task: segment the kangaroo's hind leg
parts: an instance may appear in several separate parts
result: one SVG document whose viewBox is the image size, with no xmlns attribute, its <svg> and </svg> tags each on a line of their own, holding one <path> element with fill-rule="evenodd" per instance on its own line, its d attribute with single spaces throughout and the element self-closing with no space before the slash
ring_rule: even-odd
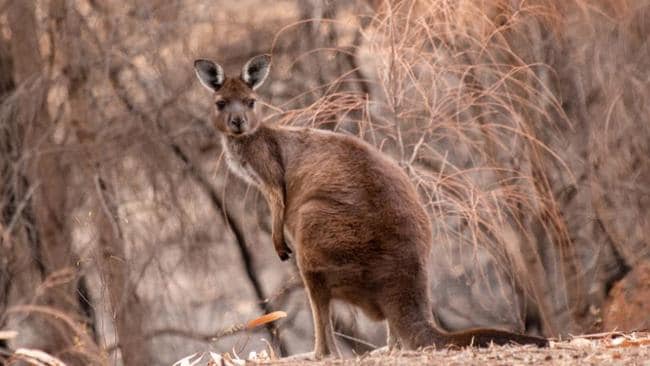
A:
<svg viewBox="0 0 650 366">
<path fill-rule="evenodd" d="M 331 299 L 331 295 L 328 289 L 321 274 L 310 272 L 302 273 L 311 307 L 313 319 L 315 335 L 315 341 L 314 356 L 317 360 L 331 355 L 340 358 L 340 354 L 335 342 L 333 327 L 331 323 L 330 307 Z"/>
<path fill-rule="evenodd" d="M 399 337 L 395 328 L 391 326 L 389 322 L 387 320 L 386 324 L 387 334 L 387 343 L 388 351 L 397 350 L 401 349 L 402 347 Z"/>
</svg>

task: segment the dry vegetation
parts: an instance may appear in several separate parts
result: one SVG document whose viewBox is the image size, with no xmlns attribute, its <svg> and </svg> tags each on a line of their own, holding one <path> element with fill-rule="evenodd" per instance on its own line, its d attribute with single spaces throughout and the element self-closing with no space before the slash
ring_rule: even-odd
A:
<svg viewBox="0 0 650 366">
<path fill-rule="evenodd" d="M 167 365 L 193 352 L 266 349 L 266 340 L 282 356 L 311 349 L 311 318 L 294 263 L 280 263 L 271 247 L 268 209 L 258 193 L 227 173 L 220 159 L 220 147 L 207 123 L 209 100 L 193 78 L 192 59 L 202 56 L 220 61 L 231 73 L 253 54 L 271 53 L 274 65 L 269 83 L 261 89 L 267 123 L 317 127 L 358 135 L 396 159 L 418 186 L 435 228 L 433 283 L 436 318 L 446 330 L 486 325 L 557 338 L 612 329 L 636 331 L 650 326 L 647 280 L 650 272 L 650 102 L 650 0 L 405 0 L 327 1 L 323 0 L 239 1 L 175 0 L 0 0 L 0 363 L 20 348 L 43 350 L 70 365 Z M 409 353 L 388 358 L 364 357 L 361 363 L 560 363 L 637 362 L 648 357 L 648 344 L 607 351 L 605 342 L 587 351 L 558 347 L 521 356 L 517 348 Z M 349 356 L 383 345 L 383 328 L 343 304 L 335 312 L 339 341 Z M 245 335 L 228 335 L 227 328 L 279 308 L 289 316 Z"/>
<path fill-rule="evenodd" d="M 444 350 L 440 351 L 426 350 L 419 352 L 398 352 L 388 355 L 366 355 L 337 362 L 333 361 L 314 362 L 310 364 L 315 366 L 326 365 L 411 365 L 415 364 L 426 365 L 565 365 L 585 364 L 630 365 L 642 364 L 650 358 L 650 338 L 646 337 L 632 338 L 596 339 L 576 338 L 569 342 L 553 343 L 549 349 L 543 349 L 527 346 L 496 346 L 484 349 Z M 270 364 L 287 366 L 305 364 L 298 362 L 280 360 Z"/>
<path fill-rule="evenodd" d="M 446 349 L 442 350 L 426 349 L 419 351 L 395 351 L 388 353 L 383 349 L 343 359 L 328 359 L 309 362 L 314 366 L 343 365 L 411 365 L 415 364 L 428 365 L 538 365 L 542 364 L 551 365 L 598 364 L 619 365 L 646 365 L 650 355 L 650 333 L 633 333 L 628 335 L 614 332 L 609 332 L 589 336 L 573 337 L 569 340 L 552 342 L 549 348 L 539 348 L 532 346 L 493 346 L 481 349 L 468 348 L 462 349 Z M 288 366 L 305 364 L 304 360 L 299 359 L 301 355 L 279 358 L 270 350 L 263 350 L 259 352 L 251 352 L 246 359 L 234 353 L 217 354 L 213 352 L 199 353 L 187 357 L 177 362 L 174 366 L 208 365 L 213 366 L 219 365 L 232 366 L 248 364 L 262 364 Z"/>
</svg>

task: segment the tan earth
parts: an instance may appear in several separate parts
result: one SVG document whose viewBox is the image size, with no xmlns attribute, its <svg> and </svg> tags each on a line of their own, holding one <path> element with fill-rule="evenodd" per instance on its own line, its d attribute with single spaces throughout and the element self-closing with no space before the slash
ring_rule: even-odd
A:
<svg viewBox="0 0 650 366">
<path fill-rule="evenodd" d="M 586 335 L 562 341 L 553 341 L 549 348 L 539 348 L 532 346 L 496 346 L 480 349 L 475 348 L 413 351 L 402 351 L 389 354 L 372 352 L 369 354 L 336 360 L 332 359 L 317 361 L 294 360 L 290 358 L 276 359 L 265 350 L 259 353 L 249 355 L 248 359 L 233 358 L 227 354 L 216 354 L 199 356 L 196 364 L 209 366 L 226 365 L 260 364 L 289 366 L 298 365 L 324 366 L 329 365 L 637 365 L 650 366 L 650 332 L 620 333 L 611 332 L 591 335 Z M 197 363 L 206 359 L 210 359 L 205 363 Z"/>
</svg>

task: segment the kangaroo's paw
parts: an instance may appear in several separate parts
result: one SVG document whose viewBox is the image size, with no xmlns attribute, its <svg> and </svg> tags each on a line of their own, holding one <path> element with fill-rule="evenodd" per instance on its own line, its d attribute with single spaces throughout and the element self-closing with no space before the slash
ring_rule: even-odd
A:
<svg viewBox="0 0 650 366">
<path fill-rule="evenodd" d="M 280 245 L 276 246 L 276 251 L 279 257 L 282 261 L 285 261 L 289 259 L 292 252 L 292 251 L 289 247 L 284 241 L 282 245 Z"/>
</svg>

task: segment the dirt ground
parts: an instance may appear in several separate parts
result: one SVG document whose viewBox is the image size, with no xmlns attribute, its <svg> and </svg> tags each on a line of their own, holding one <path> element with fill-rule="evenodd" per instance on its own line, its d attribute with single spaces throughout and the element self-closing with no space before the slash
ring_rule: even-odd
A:
<svg viewBox="0 0 650 366">
<path fill-rule="evenodd" d="M 255 354 L 251 354 L 247 360 L 231 358 L 227 355 L 212 355 L 213 361 L 208 361 L 207 366 L 220 365 L 260 364 L 289 366 L 294 365 L 310 365 L 314 366 L 337 365 L 437 365 L 441 364 L 448 365 L 639 365 L 650 366 L 650 332 L 624 334 L 618 333 L 601 334 L 578 337 L 565 341 L 552 342 L 549 348 L 542 349 L 531 346 L 495 346 L 483 349 L 475 349 L 469 348 L 457 350 L 451 349 L 442 350 L 406 351 L 393 352 L 393 354 L 377 353 L 336 360 L 311 361 L 286 358 L 273 360 L 265 351 Z"/>
</svg>

